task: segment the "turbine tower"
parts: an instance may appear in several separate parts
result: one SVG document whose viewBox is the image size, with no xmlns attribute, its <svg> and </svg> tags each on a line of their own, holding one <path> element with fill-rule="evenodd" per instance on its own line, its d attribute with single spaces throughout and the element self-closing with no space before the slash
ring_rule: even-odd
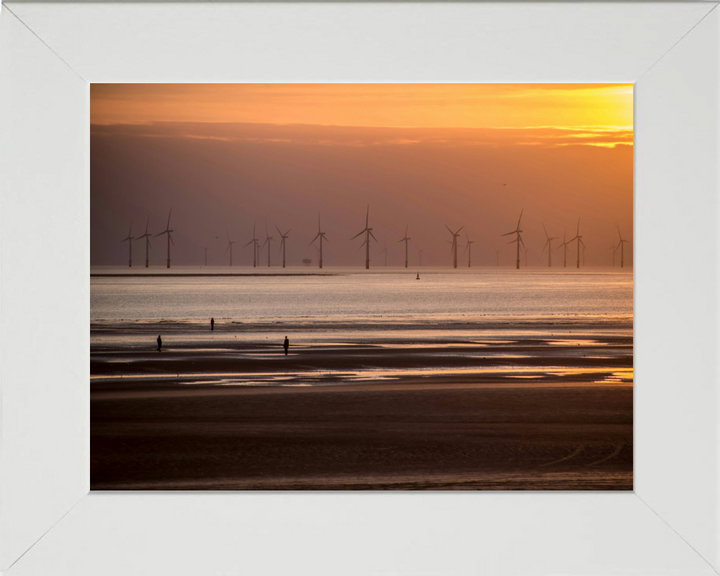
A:
<svg viewBox="0 0 720 576">
<path fill-rule="evenodd" d="M 128 236 L 124 239 L 120 241 L 121 243 L 127 241 L 128 241 L 129 249 L 129 267 L 132 267 L 132 240 L 135 239 L 131 236 L 132 222 L 131 220 Z"/>
<path fill-rule="evenodd" d="M 584 244 L 582 241 L 582 236 L 580 236 L 579 231 L 579 220 L 578 218 L 577 232 L 575 237 L 568 241 L 568 244 L 576 240 L 577 240 L 577 268 L 581 267 L 580 266 L 580 251 L 581 245 L 584 246 Z"/>
<path fill-rule="evenodd" d="M 170 209 L 166 230 L 154 236 L 156 237 L 160 236 L 166 233 L 168 238 L 167 249 L 167 268 L 169 269 L 171 266 L 171 261 L 170 244 L 174 245 L 174 241 L 172 241 L 171 233 L 174 231 L 169 228 L 171 213 Z"/>
<path fill-rule="evenodd" d="M 495 249 L 496 255 L 496 267 L 499 267 L 499 259 L 500 251 L 499 249 Z"/>
<path fill-rule="evenodd" d="M 201 245 L 201 246 L 204 250 L 204 266 L 207 266 L 207 252 L 209 248 L 209 246 L 205 246 Z"/>
<path fill-rule="evenodd" d="M 406 229 L 404 237 L 397 243 L 399 243 L 404 241 L 405 243 L 405 268 L 409 267 L 408 266 L 408 242 L 410 239 L 407 235 L 409 223 L 407 226 L 406 224 Z"/>
<path fill-rule="evenodd" d="M 267 243 L 268 247 L 268 267 L 272 266 L 271 265 L 271 242 L 274 241 L 274 238 L 269 236 L 269 234 L 267 226 L 267 222 L 265 222 L 266 230 L 266 238 L 261 248 L 265 246 Z"/>
<path fill-rule="evenodd" d="M 258 247 L 257 249 L 258 240 L 255 235 L 256 230 L 255 227 L 255 222 L 253 228 L 253 236 L 250 242 L 249 242 L 243 247 L 246 247 L 252 244 L 253 246 L 253 267 L 257 267 L 258 257 Z"/>
<path fill-rule="evenodd" d="M 232 268 L 232 245 L 238 242 L 236 241 L 231 241 L 229 235 L 229 233 L 226 229 L 226 232 L 228 240 L 228 244 L 226 248 L 226 253 L 227 253 L 229 249 L 230 257 L 230 265 Z"/>
<path fill-rule="evenodd" d="M 567 252 L 569 243 L 566 240 L 566 229 L 564 232 L 563 239 L 563 243 L 559 245 L 556 249 L 564 248 L 563 249 L 563 253 L 564 257 L 563 262 L 563 267 L 566 267 L 567 263 Z"/>
<path fill-rule="evenodd" d="M 384 247 L 382 251 L 381 249 L 381 253 L 384 253 L 384 265 L 387 266 L 387 252 L 386 239 L 384 242 Z M 406 268 L 407 266 L 407 258 L 406 260 Z M 406 249 L 407 251 L 407 246 Z"/>
<path fill-rule="evenodd" d="M 624 243 L 629 243 L 629 241 L 623 239 L 618 225 L 619 241 L 617 248 L 618 247 L 619 247 L 621 251 L 621 262 L 620 267 L 623 268 L 624 266 Z"/>
<path fill-rule="evenodd" d="M 559 238 L 555 237 L 549 237 L 543 222 L 543 229 L 546 236 L 546 242 L 541 253 L 544 253 L 545 249 L 548 248 L 548 266 L 551 267 L 552 241 Z"/>
<path fill-rule="evenodd" d="M 476 241 L 470 241 L 466 230 L 466 244 L 464 252 L 467 251 L 468 253 L 468 267 L 471 267 L 471 244 L 475 242 Z"/>
<path fill-rule="evenodd" d="M 326 233 L 321 231 L 320 220 L 320 216 L 318 213 L 318 233 L 308 246 L 312 245 L 319 237 L 319 268 L 322 269 L 323 265 L 322 250 L 322 246 L 323 240 L 329 241 L 325 237 Z"/>
<path fill-rule="evenodd" d="M 149 220 L 149 216 L 146 225 L 146 230 L 144 234 L 136 239 L 137 240 L 144 238 L 146 239 L 146 252 L 145 267 L 148 268 L 149 266 L 149 256 L 150 238 L 151 234 L 148 232 Z"/>
<path fill-rule="evenodd" d="M 522 216 L 524 209 L 521 212 L 518 222 L 516 230 L 507 233 L 500 236 L 506 236 L 516 234 L 516 239 L 508 243 L 517 243 L 516 269 L 520 269 L 520 247 L 521 243 L 524 249 L 525 246 L 521 236 L 522 231 L 520 228 L 520 224 Z"/>
<path fill-rule="evenodd" d="M 280 249 L 282 253 L 282 267 L 285 268 L 286 262 L 285 254 L 286 240 L 291 229 L 287 229 L 289 230 L 283 234 L 277 226 L 276 227 L 281 238 Z"/>
<path fill-rule="evenodd" d="M 614 238 L 611 242 L 611 246 L 606 250 L 612 250 L 612 266 L 615 267 L 615 255 L 618 247 L 614 242 Z"/>
<path fill-rule="evenodd" d="M 453 253 L 453 267 L 457 269 L 457 237 L 459 236 L 459 232 L 465 227 L 461 226 L 456 232 L 452 232 L 452 230 L 446 225 L 445 225 L 449 232 L 452 234 L 453 238 L 451 244 L 451 253 Z"/>
<path fill-rule="evenodd" d="M 369 265 L 370 261 L 369 256 L 369 240 L 371 236 L 377 243 L 377 240 L 372 233 L 372 228 L 369 227 L 369 204 L 367 208 L 366 219 L 366 224 L 365 229 L 360 232 L 350 239 L 352 240 L 365 233 L 365 242 L 359 247 L 366 246 L 366 255 L 365 268 L 369 270 Z"/>
</svg>

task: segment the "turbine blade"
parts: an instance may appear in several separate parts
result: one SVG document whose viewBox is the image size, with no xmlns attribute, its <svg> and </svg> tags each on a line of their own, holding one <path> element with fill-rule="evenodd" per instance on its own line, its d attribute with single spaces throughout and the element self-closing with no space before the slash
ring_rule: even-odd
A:
<svg viewBox="0 0 720 576">
<path fill-rule="evenodd" d="M 363 230 L 357 234 L 350 239 L 351 240 L 352 240 L 358 237 L 364 233 L 365 233 L 365 230 Z"/>
<path fill-rule="evenodd" d="M 518 222 L 517 228 L 519 231 L 520 227 L 520 223 L 524 209 L 525 208 L 521 209 L 521 213 Z"/>
<path fill-rule="evenodd" d="M 173 246 L 175 246 L 174 244 L 174 240 L 173 242 L 171 234 L 168 234 L 170 241 Z"/>
<path fill-rule="evenodd" d="M 503 236 L 507 236 L 512 234 L 516 234 L 517 232 L 517 230 L 503 234 L 501 234 L 501 238 Z"/>
<path fill-rule="evenodd" d="M 445 226 L 450 233 L 453 234 L 451 229 L 445 224 Z"/>
<path fill-rule="evenodd" d="M 171 215 L 171 208 L 170 210 L 168 220 L 167 228 L 169 231 L 169 226 Z"/>
<path fill-rule="evenodd" d="M 370 236 L 377 242 L 378 242 L 377 240 L 372 232 L 373 231 L 369 231 Z"/>
</svg>

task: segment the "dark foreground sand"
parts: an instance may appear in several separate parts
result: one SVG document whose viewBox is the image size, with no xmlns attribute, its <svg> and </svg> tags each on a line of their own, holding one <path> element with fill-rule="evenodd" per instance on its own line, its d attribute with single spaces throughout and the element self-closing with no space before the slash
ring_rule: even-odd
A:
<svg viewBox="0 0 720 576">
<path fill-rule="evenodd" d="M 302 343 L 302 333 L 283 326 L 294 344 L 288 357 L 282 355 L 278 341 L 270 345 L 261 331 L 257 339 L 239 341 L 230 330 L 209 335 L 196 326 L 96 325 L 91 333 L 91 483 L 92 489 L 241 489 L 358 489 L 631 490 L 633 485 L 632 400 L 632 339 L 631 326 L 582 326 L 575 322 L 567 326 L 533 327 L 534 332 L 515 327 L 483 340 L 483 327 L 469 326 L 467 331 L 445 341 L 412 335 L 349 342 L 334 341 Z M 155 336 L 162 329 L 166 349 L 160 353 L 153 351 Z"/>
</svg>

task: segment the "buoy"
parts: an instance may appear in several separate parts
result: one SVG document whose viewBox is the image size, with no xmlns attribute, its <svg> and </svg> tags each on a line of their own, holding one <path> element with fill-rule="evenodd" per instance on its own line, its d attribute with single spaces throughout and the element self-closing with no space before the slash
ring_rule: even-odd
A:
<svg viewBox="0 0 720 576">
<path fill-rule="evenodd" d="M 420 279 L 419 274 L 420 273 L 417 273 L 416 280 L 419 280 Z"/>
</svg>

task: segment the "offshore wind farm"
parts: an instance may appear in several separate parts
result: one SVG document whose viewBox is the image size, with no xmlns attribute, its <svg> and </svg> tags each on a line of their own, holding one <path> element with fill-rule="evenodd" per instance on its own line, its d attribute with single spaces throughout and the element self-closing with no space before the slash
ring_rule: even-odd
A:
<svg viewBox="0 0 720 576">
<path fill-rule="evenodd" d="M 547 490 L 631 490 L 633 486 L 633 344 L 632 89 L 624 85 L 93 85 L 91 92 L 91 254 L 90 283 L 91 488 L 111 490 L 424 489 Z M 145 243 L 145 266 L 132 263 L 133 242 Z M 133 223 L 146 219 L 145 233 L 133 236 Z M 166 235 L 159 247 L 149 241 Z"/>
</svg>

